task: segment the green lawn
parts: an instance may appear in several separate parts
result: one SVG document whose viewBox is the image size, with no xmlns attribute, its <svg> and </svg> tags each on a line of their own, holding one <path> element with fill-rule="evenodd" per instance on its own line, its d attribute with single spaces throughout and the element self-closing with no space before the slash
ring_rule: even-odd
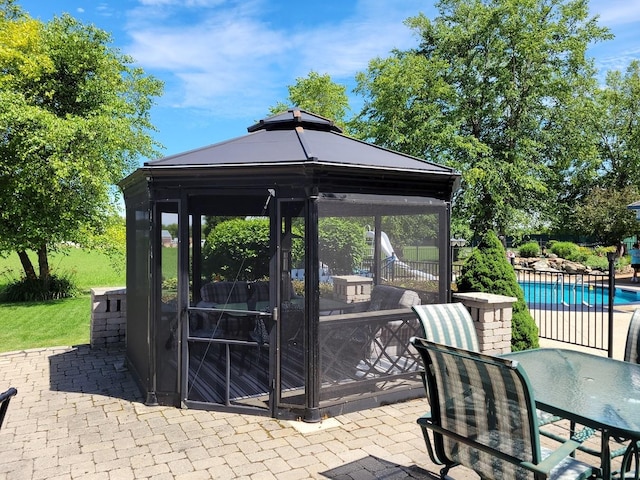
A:
<svg viewBox="0 0 640 480">
<path fill-rule="evenodd" d="M 125 272 L 124 263 L 117 269 L 113 267 L 109 258 L 98 252 L 92 252 L 71 248 L 51 256 L 50 265 L 53 273 L 70 274 L 81 291 L 80 297 L 48 302 L 10 303 L 0 303 L 0 323 L 3 327 L 0 331 L 0 352 L 4 352 L 32 348 L 85 344 L 89 343 L 89 335 L 91 308 L 90 293 L 91 287 L 114 286 L 125 286 Z M 12 280 L 20 277 L 22 269 L 16 253 L 6 258 L 0 258 L 0 290 Z"/>
</svg>

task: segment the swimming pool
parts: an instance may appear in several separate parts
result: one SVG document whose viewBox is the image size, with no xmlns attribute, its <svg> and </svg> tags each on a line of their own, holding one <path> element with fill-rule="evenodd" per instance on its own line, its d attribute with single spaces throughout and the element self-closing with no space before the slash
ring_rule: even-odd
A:
<svg viewBox="0 0 640 480">
<path fill-rule="evenodd" d="M 524 281 L 519 283 L 524 292 L 525 300 L 528 305 L 546 304 L 575 305 L 583 305 L 592 306 L 599 305 L 604 306 L 608 305 L 609 288 L 598 285 L 594 286 L 584 283 L 556 282 L 550 283 L 532 282 Z M 633 290 L 627 290 L 616 287 L 614 297 L 614 305 L 622 305 L 640 302 L 640 293 Z"/>
</svg>

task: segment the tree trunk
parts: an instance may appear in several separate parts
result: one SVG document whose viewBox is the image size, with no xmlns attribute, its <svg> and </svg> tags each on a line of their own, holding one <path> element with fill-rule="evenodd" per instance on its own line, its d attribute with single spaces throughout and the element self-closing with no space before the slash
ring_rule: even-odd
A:
<svg viewBox="0 0 640 480">
<path fill-rule="evenodd" d="M 38 258 L 40 278 L 42 281 L 47 282 L 49 278 L 49 266 L 48 259 L 47 244 L 43 243 L 38 249 Z"/>
<path fill-rule="evenodd" d="M 19 257 L 24 271 L 27 278 L 31 279 L 35 279 L 37 278 L 33 264 L 26 251 L 22 250 L 18 250 L 17 253 Z"/>
</svg>

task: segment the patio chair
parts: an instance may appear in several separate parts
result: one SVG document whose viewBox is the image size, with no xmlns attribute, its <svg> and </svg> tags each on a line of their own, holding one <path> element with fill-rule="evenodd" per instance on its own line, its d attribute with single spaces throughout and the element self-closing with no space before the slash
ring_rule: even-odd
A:
<svg viewBox="0 0 640 480">
<path fill-rule="evenodd" d="M 489 356 L 413 337 L 411 342 L 421 355 L 425 366 L 432 412 L 416 420 L 422 429 L 433 430 L 436 455 L 445 465 L 439 474 L 443 480 L 451 468 L 461 464 L 475 471 L 483 480 L 530 479 L 576 480 L 590 478 L 595 468 L 570 456 L 580 445 L 579 441 L 567 440 L 554 451 L 541 448 L 533 392 L 525 372 L 518 362 L 503 358 Z"/>
<path fill-rule="evenodd" d="M 475 352 L 480 352 L 478 337 L 472 317 L 462 302 L 455 303 L 418 305 L 412 307 L 420 322 L 424 338 L 435 343 L 440 343 Z M 554 423 L 562 419 L 560 417 L 539 410 L 537 411 L 538 427 Z M 439 460 L 434 456 L 428 432 L 425 428 L 423 434 L 433 463 L 439 464 Z M 423 382 L 428 393 L 426 381 L 423 374 Z"/>
<path fill-rule="evenodd" d="M 200 292 L 201 300 L 196 306 L 209 307 L 226 307 L 233 303 L 239 309 L 248 309 L 249 294 L 247 282 L 243 281 L 216 281 L 210 282 L 202 286 Z M 218 324 L 227 334 L 232 334 L 236 337 L 240 337 L 242 333 L 248 334 L 248 332 L 242 332 L 242 326 L 246 327 L 247 324 L 245 315 L 235 315 L 229 312 L 217 313 L 211 314 L 204 314 L 201 322 L 205 324 L 205 328 L 217 328 Z"/>
<path fill-rule="evenodd" d="M 441 343 L 477 352 L 479 351 L 479 343 L 476 330 L 471 317 L 463 303 L 458 303 L 415 305 L 411 307 L 419 320 L 423 331 L 424 338 L 437 343 Z"/>
<path fill-rule="evenodd" d="M 17 390 L 12 387 L 6 391 L 0 394 L 0 428 L 1 428 L 8 409 L 11 398 L 17 394 Z"/>
<path fill-rule="evenodd" d="M 624 356 L 624 361 L 632 363 L 636 363 L 640 364 L 640 309 L 636 309 L 633 313 L 630 322 L 627 335 Z"/>
</svg>

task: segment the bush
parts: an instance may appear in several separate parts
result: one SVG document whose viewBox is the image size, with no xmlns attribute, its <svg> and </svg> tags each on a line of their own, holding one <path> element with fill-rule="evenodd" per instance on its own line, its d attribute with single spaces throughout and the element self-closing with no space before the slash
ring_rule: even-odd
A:
<svg viewBox="0 0 640 480">
<path fill-rule="evenodd" d="M 44 280 L 40 278 L 32 279 L 26 277 L 8 284 L 2 293 L 2 300 L 9 302 L 25 302 L 54 300 L 73 297 L 77 294 L 77 289 L 74 282 L 70 276 L 64 275 L 50 275 L 48 279 Z"/>
<path fill-rule="evenodd" d="M 568 260 L 573 261 L 580 256 L 579 252 L 579 248 L 577 244 L 570 242 L 557 242 L 555 241 L 550 243 L 550 248 L 551 252 L 561 258 Z"/>
<path fill-rule="evenodd" d="M 494 232 L 490 231 L 485 234 L 477 248 L 468 259 L 462 269 L 462 273 L 457 283 L 458 292 L 482 292 L 510 296 L 518 299 L 513 305 L 512 326 L 512 338 L 511 343 L 513 351 L 535 348 L 539 347 L 537 326 L 529 312 L 524 299 L 524 294 L 518 282 L 513 268 L 507 260 L 505 250 L 497 236 Z"/>
<path fill-rule="evenodd" d="M 540 249 L 538 243 L 534 241 L 531 241 L 520 246 L 518 250 L 520 257 L 529 258 L 536 257 L 539 255 Z"/>
<path fill-rule="evenodd" d="M 329 217 L 320 219 L 319 224 L 319 252 L 321 261 L 329 266 L 333 274 L 352 274 L 355 268 L 360 267 L 368 249 L 365 237 L 365 231 L 364 227 L 355 222 L 339 218 Z"/>
<path fill-rule="evenodd" d="M 203 250 L 203 268 L 208 278 L 218 277 L 225 280 L 255 280 L 269 275 L 269 261 L 270 257 L 269 242 L 269 219 L 258 218 L 246 220 L 238 218 L 219 222 L 211 231 L 207 237 Z"/>
<path fill-rule="evenodd" d="M 602 271 L 607 272 L 609 267 L 608 268 L 609 263 L 607 257 L 604 257 L 596 255 L 591 255 L 586 258 L 584 262 L 585 266 L 593 269 Z"/>
</svg>

